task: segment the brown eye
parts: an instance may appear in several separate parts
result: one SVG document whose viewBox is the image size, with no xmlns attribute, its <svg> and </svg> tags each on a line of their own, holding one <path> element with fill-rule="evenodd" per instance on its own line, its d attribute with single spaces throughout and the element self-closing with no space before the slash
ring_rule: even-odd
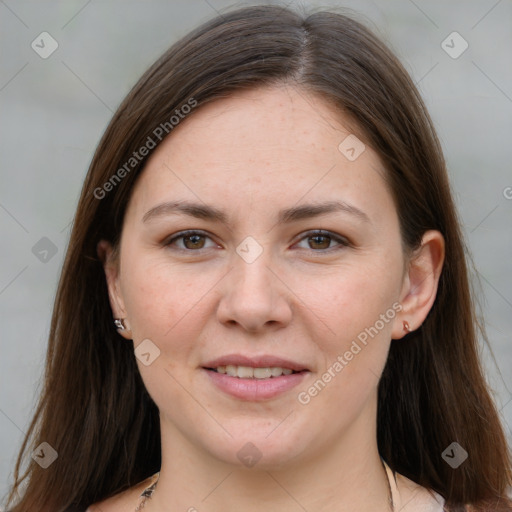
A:
<svg viewBox="0 0 512 512">
<path fill-rule="evenodd" d="M 183 251 L 193 252 L 194 251 L 206 248 L 207 249 L 217 244 L 211 243 L 214 245 L 206 246 L 206 240 L 211 240 L 210 237 L 203 233 L 198 231 L 186 231 L 177 234 L 163 244 L 166 246 L 175 246 L 176 249 Z"/>
<path fill-rule="evenodd" d="M 302 246 L 301 248 L 313 250 L 315 252 L 325 252 L 338 249 L 349 246 L 350 244 L 346 239 L 336 234 L 320 230 L 317 231 L 309 232 L 298 242 L 301 243 L 307 239 L 308 245 L 307 247 Z M 331 245 L 334 241 L 337 245 Z"/>
<path fill-rule="evenodd" d="M 194 234 L 196 235 L 183 236 L 182 238 L 184 242 L 185 247 L 188 249 L 193 249 L 202 248 L 204 245 L 204 238 L 202 235 Z"/>
<path fill-rule="evenodd" d="M 331 238 L 327 235 L 314 235 L 308 238 L 311 242 L 309 244 L 312 249 L 328 249 L 331 242 Z"/>
</svg>

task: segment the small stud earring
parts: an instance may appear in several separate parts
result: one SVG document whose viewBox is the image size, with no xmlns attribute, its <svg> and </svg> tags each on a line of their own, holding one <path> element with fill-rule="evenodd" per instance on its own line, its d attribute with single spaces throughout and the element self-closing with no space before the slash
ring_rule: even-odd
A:
<svg viewBox="0 0 512 512">
<path fill-rule="evenodd" d="M 124 324 L 124 319 L 114 319 L 114 323 L 117 329 L 120 330 L 125 330 L 126 328 Z"/>
<path fill-rule="evenodd" d="M 410 329 L 409 325 L 407 321 L 403 321 L 403 327 L 404 331 L 408 333 L 411 332 Z"/>
</svg>

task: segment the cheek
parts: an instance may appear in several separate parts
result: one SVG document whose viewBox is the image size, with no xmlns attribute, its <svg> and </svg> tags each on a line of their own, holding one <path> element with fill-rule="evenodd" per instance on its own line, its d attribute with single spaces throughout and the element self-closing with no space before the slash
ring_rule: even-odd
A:
<svg viewBox="0 0 512 512">
<path fill-rule="evenodd" d="M 398 301 L 401 275 L 400 258 L 377 257 L 373 255 L 338 268 L 335 272 L 303 281 L 304 304 L 315 314 L 310 316 L 313 322 L 310 326 L 310 336 L 314 340 L 321 355 L 321 365 L 318 372 L 315 388 L 310 390 L 312 398 L 318 389 L 322 390 L 314 400 L 317 414 L 322 415 L 327 403 L 342 403 L 348 419 L 358 414 L 376 390 L 380 376 L 385 365 L 389 348 L 394 319 L 401 307 Z"/>
<path fill-rule="evenodd" d="M 392 324 L 391 320 L 396 312 L 392 305 L 397 300 L 400 287 L 400 269 L 398 264 L 383 264 L 384 259 L 376 261 L 361 258 L 357 263 L 348 264 L 323 274 L 317 274 L 313 280 L 310 276 L 306 278 L 298 276 L 295 280 L 295 289 L 305 305 L 315 315 L 310 315 L 311 319 L 315 319 L 319 330 L 324 333 L 325 347 L 330 354 L 334 350 L 341 350 L 361 333 L 378 322 L 377 327 L 385 336 L 391 332 Z M 388 312 L 383 326 L 380 318 Z"/>
<path fill-rule="evenodd" d="M 171 265 L 162 258 L 157 261 L 149 259 L 144 263 L 142 257 L 139 263 L 127 264 L 123 279 L 122 291 L 128 315 L 130 319 L 135 342 L 146 338 L 155 339 L 155 343 L 169 343 L 165 340 L 176 339 L 178 333 L 181 340 L 189 339 L 185 330 L 201 324 L 189 320 L 201 312 L 201 297 L 214 285 L 215 281 L 209 273 L 190 270 L 185 266 Z"/>
<path fill-rule="evenodd" d="M 349 424 L 364 410 L 369 399 L 375 396 L 379 380 L 385 365 L 390 343 L 393 320 L 400 308 L 397 299 L 397 285 L 391 267 L 387 274 L 383 274 L 381 267 L 367 265 L 364 270 L 353 268 L 328 279 L 317 281 L 313 291 L 309 288 L 309 301 L 304 301 L 315 314 L 310 317 L 315 319 L 309 334 L 316 344 L 321 358 L 321 363 L 312 387 L 301 389 L 305 394 L 301 396 L 301 400 L 310 400 L 316 416 L 327 420 L 332 411 L 330 404 L 339 404 L 343 411 L 343 422 Z"/>
<path fill-rule="evenodd" d="M 191 406 L 189 398 L 183 391 L 182 384 L 189 388 L 190 370 L 194 368 L 194 355 L 206 317 L 202 297 L 216 282 L 209 273 L 193 271 L 170 264 L 162 258 L 157 261 L 148 258 L 146 262 L 125 266 L 123 291 L 127 312 L 130 319 L 135 349 L 144 340 L 149 339 L 160 351 L 158 356 L 147 366 L 137 359 L 137 364 L 146 388 L 159 407 L 172 402 L 180 411 L 187 411 Z"/>
</svg>

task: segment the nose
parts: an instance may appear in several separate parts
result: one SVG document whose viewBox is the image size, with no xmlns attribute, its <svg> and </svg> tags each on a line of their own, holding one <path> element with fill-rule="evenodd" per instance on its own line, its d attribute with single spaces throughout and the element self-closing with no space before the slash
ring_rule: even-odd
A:
<svg viewBox="0 0 512 512">
<path fill-rule="evenodd" d="M 271 258 L 267 256 L 268 251 L 264 251 L 256 260 L 249 263 L 236 253 L 233 258 L 233 266 L 221 283 L 221 298 L 217 310 L 217 317 L 220 322 L 229 326 L 237 325 L 249 332 L 256 332 L 270 328 L 281 328 L 290 323 L 292 316 L 292 310 L 290 302 L 293 295 L 280 276 L 276 266 L 272 265 Z"/>
</svg>

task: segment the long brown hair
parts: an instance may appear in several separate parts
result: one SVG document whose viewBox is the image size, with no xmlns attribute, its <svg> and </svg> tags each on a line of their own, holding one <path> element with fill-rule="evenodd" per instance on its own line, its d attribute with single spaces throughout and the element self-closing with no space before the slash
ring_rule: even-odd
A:
<svg viewBox="0 0 512 512">
<path fill-rule="evenodd" d="M 45 512 L 82 511 L 88 506 L 136 484 L 159 470 L 161 462 L 159 412 L 142 383 L 131 344 L 120 337 L 113 324 L 104 272 L 95 248 L 101 238 L 117 246 L 127 203 L 136 180 L 152 150 L 142 157 L 138 150 L 150 139 L 158 145 L 157 126 L 172 134 L 172 117 L 194 102 L 199 106 L 243 89 L 287 83 L 312 91 L 353 120 L 358 136 L 375 150 L 384 164 L 399 217 L 404 249 L 417 248 L 426 229 L 437 229 L 445 236 L 446 256 L 434 305 L 422 326 L 402 340 L 392 342 L 388 361 L 379 385 L 378 449 L 392 469 L 445 497 L 447 510 L 464 510 L 464 504 L 472 504 L 472 510 L 512 510 L 505 494 L 512 482 L 509 448 L 479 360 L 479 327 L 468 277 L 468 259 L 449 185 L 441 147 L 421 97 L 404 68 L 380 40 L 350 16 L 329 12 L 300 13 L 278 6 L 256 6 L 233 10 L 208 21 L 175 44 L 147 70 L 119 107 L 101 139 L 85 179 L 54 304 L 49 340 L 43 393 L 17 460 L 8 506 L 17 500 L 11 512 L 41 511 Z M 31 459 L 22 478 L 19 470 L 25 454 L 43 442 L 49 443 L 58 453 L 58 459 L 45 470 Z M 469 453 L 468 459 L 455 470 L 442 459 L 442 452 L 455 441 Z M 21 497 L 18 492 L 27 480 Z"/>
</svg>

